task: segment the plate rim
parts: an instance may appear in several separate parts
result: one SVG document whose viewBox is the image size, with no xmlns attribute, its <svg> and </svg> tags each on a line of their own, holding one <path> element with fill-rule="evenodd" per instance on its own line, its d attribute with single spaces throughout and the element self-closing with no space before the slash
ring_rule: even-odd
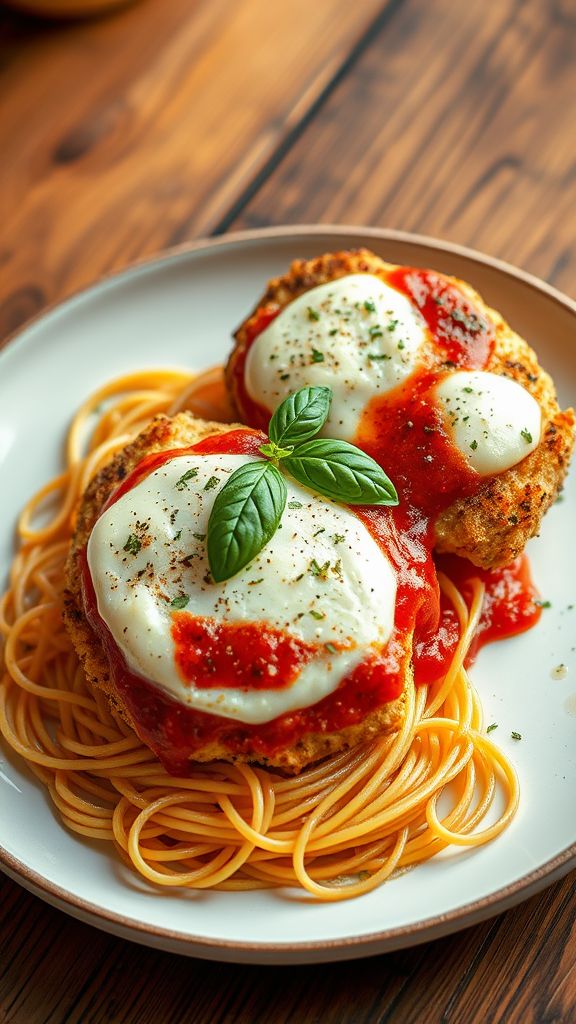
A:
<svg viewBox="0 0 576 1024">
<path fill-rule="evenodd" d="M 470 926 L 511 907 L 565 876 L 576 864 L 576 841 L 539 867 L 494 892 L 449 911 L 408 924 L 363 935 L 303 942 L 253 942 L 200 936 L 143 922 L 103 908 L 68 891 L 48 880 L 0 845 L 0 865 L 10 877 L 47 902 L 106 931 L 128 932 L 135 941 L 151 944 L 151 938 L 177 945 L 180 952 L 213 959 L 218 950 L 240 954 L 261 953 L 284 955 L 295 954 L 292 963 L 303 954 L 316 952 L 325 953 L 327 959 L 350 958 L 371 955 L 413 944 L 418 944 Z M 216 236 L 196 239 L 129 263 L 119 270 L 104 274 L 64 298 L 49 304 L 6 337 L 0 349 L 0 360 L 30 328 L 76 301 L 96 294 L 101 287 L 188 255 L 220 249 L 232 249 L 295 238 L 344 237 L 408 243 L 455 255 L 498 271 L 543 295 L 576 316 L 576 301 L 534 275 L 498 258 L 459 244 L 425 235 L 398 230 L 358 225 L 319 224 L 315 225 L 282 225 L 238 231 Z"/>
<path fill-rule="evenodd" d="M 572 313 L 576 314 L 576 300 L 529 271 L 524 270 L 505 260 L 464 245 L 432 236 L 395 229 L 381 228 L 365 225 L 343 225 L 329 223 L 323 224 L 281 225 L 247 229 L 210 236 L 204 236 L 162 249 L 157 252 L 128 262 L 121 268 L 100 274 L 88 283 L 72 290 L 68 295 L 50 302 L 0 340 L 0 360 L 5 351 L 33 326 L 56 311 L 97 290 L 101 287 L 143 269 L 169 262 L 174 259 L 204 250 L 219 248 L 232 248 L 246 244 L 299 237 L 335 236 L 342 235 L 352 238 L 362 235 L 380 240 L 396 241 L 425 246 L 440 252 L 447 252 L 503 272 L 546 296 Z"/>
<path fill-rule="evenodd" d="M 248 953 L 297 954 L 291 962 L 296 963 L 300 954 L 315 952 L 327 953 L 326 960 L 360 958 L 430 941 L 477 924 L 524 901 L 567 875 L 576 864 L 576 842 L 529 874 L 489 895 L 447 912 L 423 919 L 419 922 L 358 936 L 293 943 L 259 942 L 210 938 L 159 926 L 149 925 L 122 914 L 105 910 L 100 906 L 77 896 L 49 881 L 0 846 L 0 865 L 15 882 L 24 879 L 23 887 L 52 905 L 76 918 L 95 925 L 102 930 L 119 934 L 128 931 L 133 941 L 149 944 L 149 938 L 164 940 L 182 947 L 178 950 L 187 955 L 213 959 L 214 950 Z M 248 962 L 248 958 L 238 957 L 240 961 Z M 333 955 L 344 952 L 344 957 Z"/>
</svg>

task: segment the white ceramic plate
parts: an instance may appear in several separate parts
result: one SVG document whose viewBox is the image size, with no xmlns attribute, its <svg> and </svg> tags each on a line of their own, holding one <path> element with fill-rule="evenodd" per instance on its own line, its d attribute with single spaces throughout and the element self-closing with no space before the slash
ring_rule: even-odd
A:
<svg viewBox="0 0 576 1024">
<path fill-rule="evenodd" d="M 133 876 L 102 846 L 69 834 L 56 818 L 44 791 L 17 759 L 0 749 L 0 861 L 7 873 L 42 898 L 81 919 L 123 937 L 185 954 L 224 960 L 293 963 L 359 957 L 430 939 L 479 921 L 517 903 L 565 874 L 576 862 L 576 546 L 574 542 L 575 479 L 573 474 L 562 501 L 550 510 L 541 538 L 529 545 L 534 574 L 542 593 L 553 604 L 530 634 L 486 648 L 473 669 L 473 679 L 481 693 L 488 721 L 499 722 L 498 741 L 517 765 L 522 787 L 521 809 L 505 835 L 480 850 L 445 854 L 356 901 L 320 906 L 294 892 L 226 893 L 155 891 Z M 26 498 L 57 471 L 60 447 L 70 415 L 86 395 L 109 378 L 138 367 L 165 363 L 203 367 L 226 357 L 231 330 L 250 309 L 268 277 L 283 271 L 293 258 L 365 243 L 391 262 L 433 267 L 468 280 L 530 341 L 556 379 L 564 405 L 576 398 L 576 305 L 538 281 L 503 264 L 455 246 L 393 232 L 332 228 L 268 230 L 207 241 L 143 264 L 101 282 L 32 322 L 0 355 L 0 474 L 3 510 L 0 537 L 0 584 L 4 581 L 12 552 L 14 519 Z M 552 679 L 551 672 L 560 662 L 569 666 L 566 679 Z M 512 729 L 522 733 L 521 743 L 510 738 Z"/>
</svg>

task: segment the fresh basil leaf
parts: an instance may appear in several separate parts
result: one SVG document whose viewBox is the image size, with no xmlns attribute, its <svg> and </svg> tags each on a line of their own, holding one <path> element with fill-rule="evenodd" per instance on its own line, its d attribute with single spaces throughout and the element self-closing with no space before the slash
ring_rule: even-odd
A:
<svg viewBox="0 0 576 1024">
<path fill-rule="evenodd" d="M 210 571 L 215 582 L 223 582 L 236 574 L 250 562 L 266 545 L 277 530 L 286 503 L 287 493 L 286 483 L 278 470 L 271 462 L 260 461 L 244 464 L 232 474 L 217 495 L 209 519 L 207 535 L 207 549 Z"/>
<path fill-rule="evenodd" d="M 283 401 L 272 416 L 269 427 L 269 433 L 270 441 L 282 448 L 295 444 L 299 444 L 315 436 L 325 423 L 329 413 L 332 396 L 331 388 L 325 387 L 317 387 L 312 386 L 299 389 Z"/>
<path fill-rule="evenodd" d="M 347 504 L 398 505 L 398 498 L 396 489 L 380 466 L 360 449 L 344 441 L 325 439 L 314 439 L 298 446 L 292 455 L 283 459 L 283 465 L 288 473 L 302 484 L 322 495 Z"/>
</svg>

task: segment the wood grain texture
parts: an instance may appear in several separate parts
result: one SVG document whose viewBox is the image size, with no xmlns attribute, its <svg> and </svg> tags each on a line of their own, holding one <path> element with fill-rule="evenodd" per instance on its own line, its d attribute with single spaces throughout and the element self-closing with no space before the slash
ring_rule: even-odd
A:
<svg viewBox="0 0 576 1024">
<path fill-rule="evenodd" d="M 574 121 L 576 106 L 576 6 L 568 0 L 509 0 L 497 3 L 407 0 L 395 7 L 349 75 L 340 81 L 316 116 L 253 197 L 246 196 L 220 227 L 254 227 L 269 223 L 328 222 L 371 224 L 428 234 L 466 244 L 516 263 L 576 295 L 576 154 Z"/>
<path fill-rule="evenodd" d="M 98 275 L 190 236 L 209 232 L 289 132 L 292 124 L 302 119 L 382 9 L 386 0 L 343 4 L 338 0 L 290 0 L 290 4 L 272 4 L 267 0 L 148 0 L 106 19 L 63 25 L 38 25 L 16 15 L 0 14 L 0 181 L 0 336 L 9 332 L 47 303 L 62 298 Z"/>
<path fill-rule="evenodd" d="M 5 878 L 0 883 L 0 933 L 5 937 L 0 956 L 5 972 L 0 984 L 0 1021 L 7 1024 L 271 1024 L 475 1024 L 571 1024 L 576 1006 L 576 967 L 572 952 L 576 941 L 576 908 L 573 876 L 550 889 L 544 897 L 535 897 L 507 914 L 456 935 L 418 947 L 362 961 L 307 967 L 258 967 L 200 962 L 139 947 L 82 925 L 43 904 Z"/>
<path fill-rule="evenodd" d="M 372 0 L 271 3 L 267 0 L 146 0 L 110 19 L 55 27 L 0 13 L 0 337 L 52 301 L 103 273 L 169 244 L 228 227 L 317 220 L 372 223 L 444 236 L 507 258 L 576 293 L 576 148 L 573 123 L 576 92 L 576 11 L 572 0 L 466 0 Z M 0 876 L 0 1024 L 318 1024 L 569 1024 L 576 1019 L 576 876 L 572 876 L 507 914 L 446 939 L 371 960 L 315 967 L 275 968 L 229 966 L 186 960 L 121 941 L 73 921 Z"/>
</svg>

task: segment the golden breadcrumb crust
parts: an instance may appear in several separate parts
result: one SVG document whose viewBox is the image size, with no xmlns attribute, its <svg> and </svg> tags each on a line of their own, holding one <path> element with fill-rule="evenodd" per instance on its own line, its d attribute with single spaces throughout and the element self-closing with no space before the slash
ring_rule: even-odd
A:
<svg viewBox="0 0 576 1024">
<path fill-rule="evenodd" d="M 517 465 L 496 476 L 487 479 L 472 498 L 458 499 L 440 515 L 435 525 L 436 549 L 440 552 L 457 554 L 484 568 L 506 565 L 521 553 L 527 541 L 538 533 L 543 515 L 556 499 L 566 474 L 574 442 L 574 410 L 560 411 L 551 377 L 540 367 L 533 349 L 509 327 L 498 312 L 488 307 L 470 285 L 455 278 L 447 277 L 454 282 L 495 326 L 495 345 L 486 370 L 515 380 L 534 396 L 542 410 L 542 436 L 539 446 Z M 270 303 L 283 307 L 309 289 L 350 274 L 369 273 L 386 280 L 387 274 L 396 267 L 385 262 L 367 249 L 323 255 L 314 259 L 294 261 L 286 274 L 271 280 L 253 312 L 235 333 L 236 344 L 226 367 L 226 380 L 233 403 L 239 411 L 243 408 L 235 367 L 248 345 L 249 330 L 259 308 Z"/>
<path fill-rule="evenodd" d="M 115 711 L 138 733 L 138 726 L 116 689 L 110 674 L 108 660 L 99 639 L 86 619 L 82 602 L 80 553 L 86 545 L 93 527 L 106 501 L 125 478 L 146 455 L 168 449 L 189 446 L 209 436 L 220 434 L 237 428 L 237 424 L 212 423 L 198 419 L 187 413 L 180 413 L 172 419 L 159 415 L 136 439 L 113 458 L 92 480 L 81 499 L 76 526 L 66 567 L 66 588 L 64 596 L 64 620 L 73 643 L 86 673 L 88 683 L 104 693 Z M 337 732 L 304 734 L 293 746 L 278 752 L 269 758 L 238 754 L 228 749 L 225 742 L 210 743 L 197 750 L 191 760 L 202 762 L 217 760 L 263 763 L 291 774 L 298 774 L 308 765 L 329 755 L 369 740 L 398 728 L 404 716 L 405 699 L 403 693 L 399 698 L 368 714 L 362 722 Z"/>
</svg>

